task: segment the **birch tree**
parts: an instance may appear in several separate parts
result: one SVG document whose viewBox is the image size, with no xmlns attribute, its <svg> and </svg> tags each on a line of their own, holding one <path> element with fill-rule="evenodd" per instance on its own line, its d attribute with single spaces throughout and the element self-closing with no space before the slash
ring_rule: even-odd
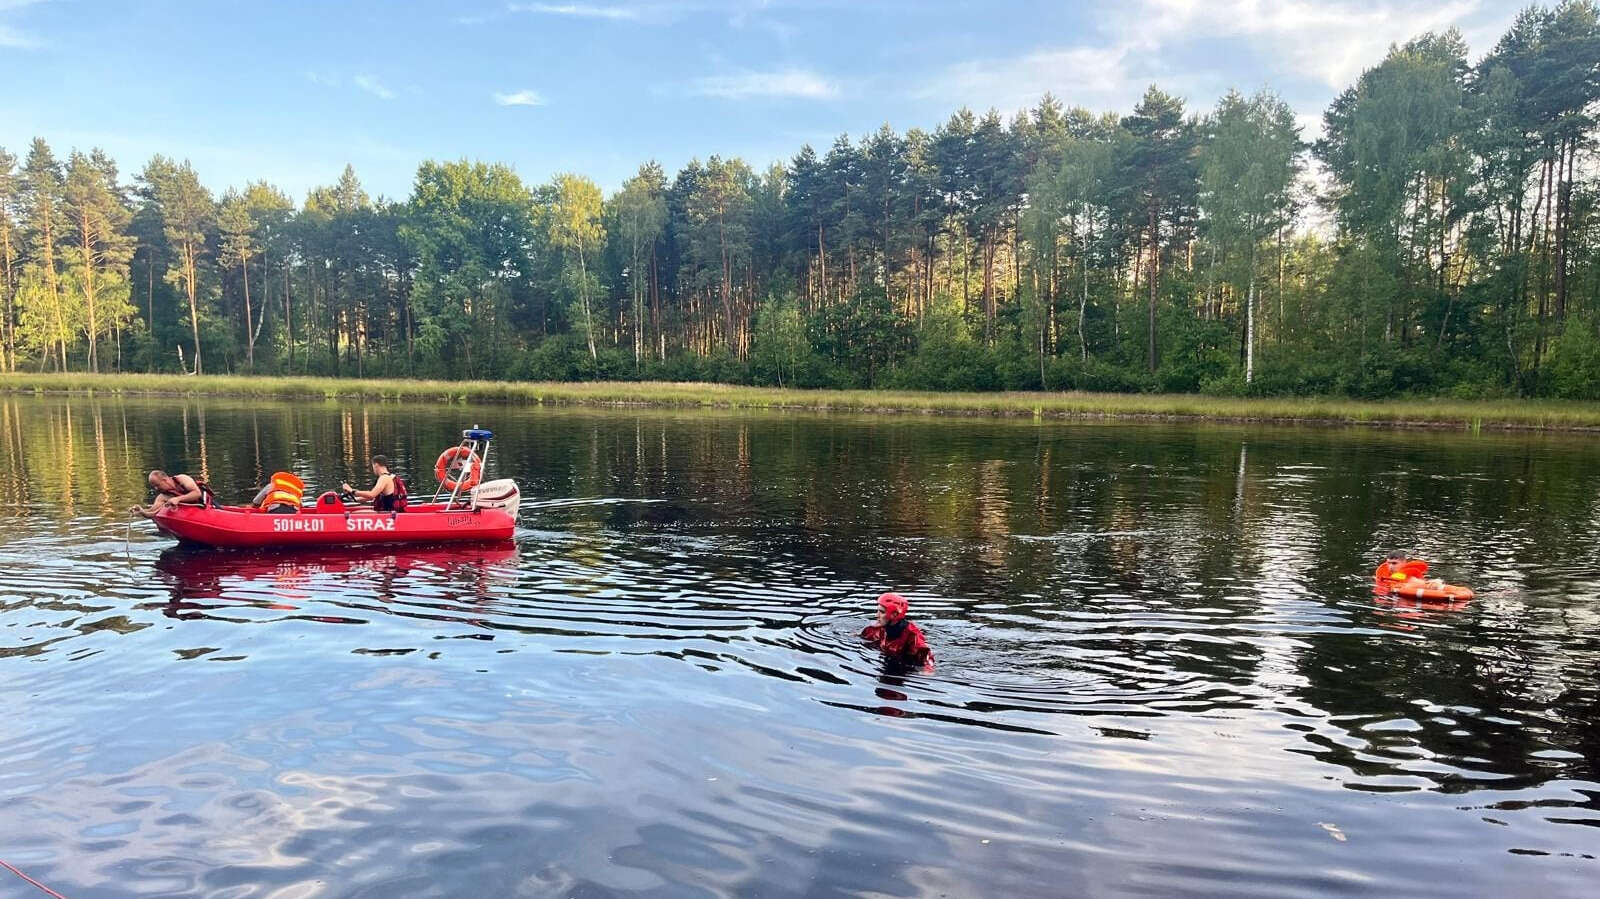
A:
<svg viewBox="0 0 1600 899">
<path fill-rule="evenodd" d="M 1301 144 L 1291 108 L 1281 99 L 1265 91 L 1247 99 L 1236 92 L 1228 92 L 1204 124 L 1205 137 L 1200 164 L 1200 199 L 1212 241 L 1229 257 L 1239 259 L 1240 272 L 1235 279 L 1244 281 L 1243 338 L 1244 372 L 1246 384 L 1254 380 L 1257 308 L 1258 254 L 1261 245 L 1288 224 L 1294 213 L 1293 191 L 1298 173 Z"/>
</svg>

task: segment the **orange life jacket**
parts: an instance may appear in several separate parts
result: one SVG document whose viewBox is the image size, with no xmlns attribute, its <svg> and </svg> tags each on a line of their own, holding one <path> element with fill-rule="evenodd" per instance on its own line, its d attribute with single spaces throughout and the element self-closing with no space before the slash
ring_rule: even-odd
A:
<svg viewBox="0 0 1600 899">
<path fill-rule="evenodd" d="M 1380 564 L 1375 572 L 1376 579 L 1381 582 L 1400 583 L 1413 578 L 1422 578 L 1428 570 L 1428 563 L 1418 560 L 1410 560 L 1397 564 L 1392 564 L 1387 560 Z"/>
<path fill-rule="evenodd" d="M 303 481 L 294 474 L 280 471 L 273 474 L 270 483 L 270 489 L 260 503 L 259 508 L 265 511 L 277 506 L 287 506 L 297 511 L 301 508 L 305 486 Z"/>
</svg>

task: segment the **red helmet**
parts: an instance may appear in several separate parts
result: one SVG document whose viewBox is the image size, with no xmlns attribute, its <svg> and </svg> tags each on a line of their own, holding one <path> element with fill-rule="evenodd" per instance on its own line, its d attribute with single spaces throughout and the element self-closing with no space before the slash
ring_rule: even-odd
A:
<svg viewBox="0 0 1600 899">
<path fill-rule="evenodd" d="M 891 622 L 898 621 L 906 616 L 908 609 L 908 602 L 904 597 L 896 593 L 889 592 L 881 595 L 878 599 L 878 603 L 884 614 L 886 621 Z"/>
</svg>

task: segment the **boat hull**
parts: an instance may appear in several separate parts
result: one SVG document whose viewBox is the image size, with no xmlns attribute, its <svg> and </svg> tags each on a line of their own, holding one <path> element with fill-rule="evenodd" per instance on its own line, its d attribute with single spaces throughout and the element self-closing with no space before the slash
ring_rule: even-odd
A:
<svg viewBox="0 0 1600 899">
<path fill-rule="evenodd" d="M 310 506 L 300 513 L 274 514 L 244 507 L 201 508 L 194 506 L 168 506 L 152 519 L 159 531 L 186 544 L 222 548 L 254 548 L 379 545 L 384 544 L 504 541 L 512 538 L 516 521 L 503 509 L 446 508 L 443 504 L 418 504 L 402 514 L 359 509 L 320 511 Z"/>
</svg>

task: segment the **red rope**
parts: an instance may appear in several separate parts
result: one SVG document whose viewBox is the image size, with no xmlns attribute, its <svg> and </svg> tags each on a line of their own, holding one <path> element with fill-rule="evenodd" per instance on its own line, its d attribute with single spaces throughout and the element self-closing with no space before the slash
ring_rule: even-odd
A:
<svg viewBox="0 0 1600 899">
<path fill-rule="evenodd" d="M 67 899 L 63 895 L 35 880 L 14 866 L 4 860 L 0 860 L 0 865 L 35 887 L 56 899 Z"/>
</svg>

